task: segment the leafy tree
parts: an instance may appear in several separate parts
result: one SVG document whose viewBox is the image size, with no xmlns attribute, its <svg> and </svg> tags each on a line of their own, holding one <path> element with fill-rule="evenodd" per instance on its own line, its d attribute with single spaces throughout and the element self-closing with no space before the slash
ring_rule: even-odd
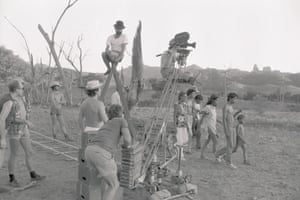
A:
<svg viewBox="0 0 300 200">
<path fill-rule="evenodd" d="M 29 64 L 24 61 L 24 60 L 15 55 L 14 55 L 13 51 L 10 50 L 5 48 L 4 46 L 0 46 L 0 77 L 5 80 L 11 76 L 19 76 L 25 73 L 26 67 L 29 67 Z"/>
</svg>

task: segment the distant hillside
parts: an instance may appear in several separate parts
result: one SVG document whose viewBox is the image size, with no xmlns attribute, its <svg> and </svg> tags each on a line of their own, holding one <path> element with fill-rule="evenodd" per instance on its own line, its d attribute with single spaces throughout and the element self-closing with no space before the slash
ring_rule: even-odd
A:
<svg viewBox="0 0 300 200">
<path fill-rule="evenodd" d="M 280 89 L 282 93 L 300 94 L 300 73 L 296 74 L 288 73 L 281 73 L 277 71 L 268 71 L 250 72 L 237 69 L 219 70 L 212 68 L 202 68 L 194 64 L 193 65 L 187 66 L 187 70 L 192 72 L 195 74 L 201 71 L 201 75 L 198 77 L 198 81 L 200 82 L 202 90 L 207 91 L 222 93 L 225 87 L 225 77 L 226 75 L 227 89 L 229 91 L 234 91 L 244 95 L 248 91 L 253 91 L 257 93 L 264 94 L 268 95 L 274 93 Z M 151 66 L 144 66 L 144 79 L 148 80 L 152 78 L 161 79 L 160 68 Z M 124 69 L 124 76 L 127 84 L 130 82 L 131 72 L 131 67 L 129 67 Z"/>
<path fill-rule="evenodd" d="M 148 80 L 154 78 L 161 79 L 162 77 L 160 72 L 160 68 L 158 67 L 149 66 L 145 65 L 144 67 L 144 71 L 143 75 L 144 79 Z M 126 84 L 130 83 L 132 70 L 132 69 L 131 65 L 130 67 L 124 68 L 123 71 L 125 82 Z"/>
<path fill-rule="evenodd" d="M 225 81 L 226 85 L 227 91 L 235 91 L 244 94 L 250 91 L 256 93 L 266 94 L 268 95 L 280 91 L 280 93 L 287 93 L 291 95 L 296 94 L 300 94 L 300 73 L 292 74 L 294 73 L 284 73 L 277 71 L 272 71 L 271 67 L 264 67 L 260 71 L 257 65 L 254 65 L 252 72 L 245 71 L 237 69 L 218 70 L 212 67 L 210 68 L 202 68 L 195 64 L 186 67 L 186 69 L 196 75 L 200 70 L 201 74 L 197 81 L 199 87 L 204 91 L 209 92 L 222 93 L 225 89 Z M 12 76 L 16 76 L 17 75 L 25 77 L 25 79 L 30 80 L 32 73 L 30 68 L 27 62 L 15 55 L 12 51 L 1 46 L 0 49 L 0 72 L 1 82 Z M 146 80 L 153 79 L 162 79 L 159 67 L 149 66 L 145 65 L 144 68 L 143 78 Z M 84 72 L 83 75 L 85 81 L 92 79 L 99 79 L 100 81 L 104 81 L 106 77 L 100 73 L 90 73 Z M 41 74 L 49 73 L 46 65 L 42 65 L 36 64 L 36 78 L 41 77 Z M 131 66 L 123 69 L 125 84 L 129 84 L 131 79 Z M 76 72 L 72 69 L 64 68 L 66 78 L 76 80 Z M 59 74 L 56 69 L 55 76 L 59 80 Z M 114 85 L 114 82 L 110 83 Z"/>
</svg>

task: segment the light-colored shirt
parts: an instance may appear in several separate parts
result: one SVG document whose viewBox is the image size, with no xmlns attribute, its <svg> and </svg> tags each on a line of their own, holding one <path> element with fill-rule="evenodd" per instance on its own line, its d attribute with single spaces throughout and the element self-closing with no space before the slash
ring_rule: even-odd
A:
<svg viewBox="0 0 300 200">
<path fill-rule="evenodd" d="M 62 105 L 65 101 L 63 93 L 59 91 L 53 91 L 51 94 L 51 108 L 49 109 L 53 110 L 57 109 L 61 109 Z"/>
<path fill-rule="evenodd" d="M 161 64 L 160 62 L 161 68 L 174 68 L 175 66 L 176 59 L 175 52 L 168 50 L 164 52 L 163 53 L 161 56 Z"/>
<path fill-rule="evenodd" d="M 120 105 L 122 106 L 121 99 L 120 101 L 120 96 L 118 92 L 119 91 L 116 91 L 112 94 L 111 99 L 111 104 L 115 104 Z"/>
<path fill-rule="evenodd" d="M 125 34 L 121 34 L 118 38 L 115 38 L 115 35 L 113 35 L 109 36 L 106 43 L 109 47 L 109 50 L 112 51 L 116 51 L 121 52 L 122 50 L 122 45 L 124 44 L 128 44 L 128 40 L 126 35 Z"/>
<path fill-rule="evenodd" d="M 119 141 L 121 137 L 121 129 L 124 128 L 128 128 L 128 126 L 127 121 L 123 118 L 113 118 L 105 123 L 102 127 L 97 133 L 97 134 L 91 137 L 89 143 L 98 145 L 102 148 L 112 153 L 114 153 L 118 147 Z"/>
<path fill-rule="evenodd" d="M 216 128 L 217 116 L 216 107 L 211 105 L 206 105 L 203 109 L 204 112 L 208 113 L 208 114 L 204 116 L 203 123 L 203 127 L 206 128 L 210 128 L 213 132 L 214 133 L 216 134 Z"/>
</svg>

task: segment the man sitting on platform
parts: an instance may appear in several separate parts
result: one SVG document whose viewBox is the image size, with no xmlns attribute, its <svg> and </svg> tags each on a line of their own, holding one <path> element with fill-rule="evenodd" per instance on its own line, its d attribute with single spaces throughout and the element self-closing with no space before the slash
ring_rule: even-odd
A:
<svg viewBox="0 0 300 200">
<path fill-rule="evenodd" d="M 124 34 L 122 32 L 125 27 L 123 21 L 118 20 L 114 25 L 115 33 L 115 34 L 109 36 L 106 43 L 106 47 L 105 52 L 102 53 L 102 58 L 107 68 L 107 70 L 104 74 L 104 75 L 108 75 L 110 73 L 112 65 L 118 63 L 123 59 L 125 50 L 128 43 L 127 36 Z"/>
</svg>

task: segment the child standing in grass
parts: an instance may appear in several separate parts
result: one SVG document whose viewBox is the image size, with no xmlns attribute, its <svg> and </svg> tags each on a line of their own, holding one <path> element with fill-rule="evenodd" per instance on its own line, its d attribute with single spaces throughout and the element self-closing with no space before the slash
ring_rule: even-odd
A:
<svg viewBox="0 0 300 200">
<path fill-rule="evenodd" d="M 244 136 L 244 123 L 245 115 L 241 114 L 237 117 L 238 123 L 236 127 L 236 145 L 234 149 L 233 148 L 233 153 L 235 153 L 237 151 L 238 147 L 241 147 L 243 152 L 244 164 L 249 165 L 250 163 L 247 157 L 246 144 L 246 142 Z"/>
</svg>

